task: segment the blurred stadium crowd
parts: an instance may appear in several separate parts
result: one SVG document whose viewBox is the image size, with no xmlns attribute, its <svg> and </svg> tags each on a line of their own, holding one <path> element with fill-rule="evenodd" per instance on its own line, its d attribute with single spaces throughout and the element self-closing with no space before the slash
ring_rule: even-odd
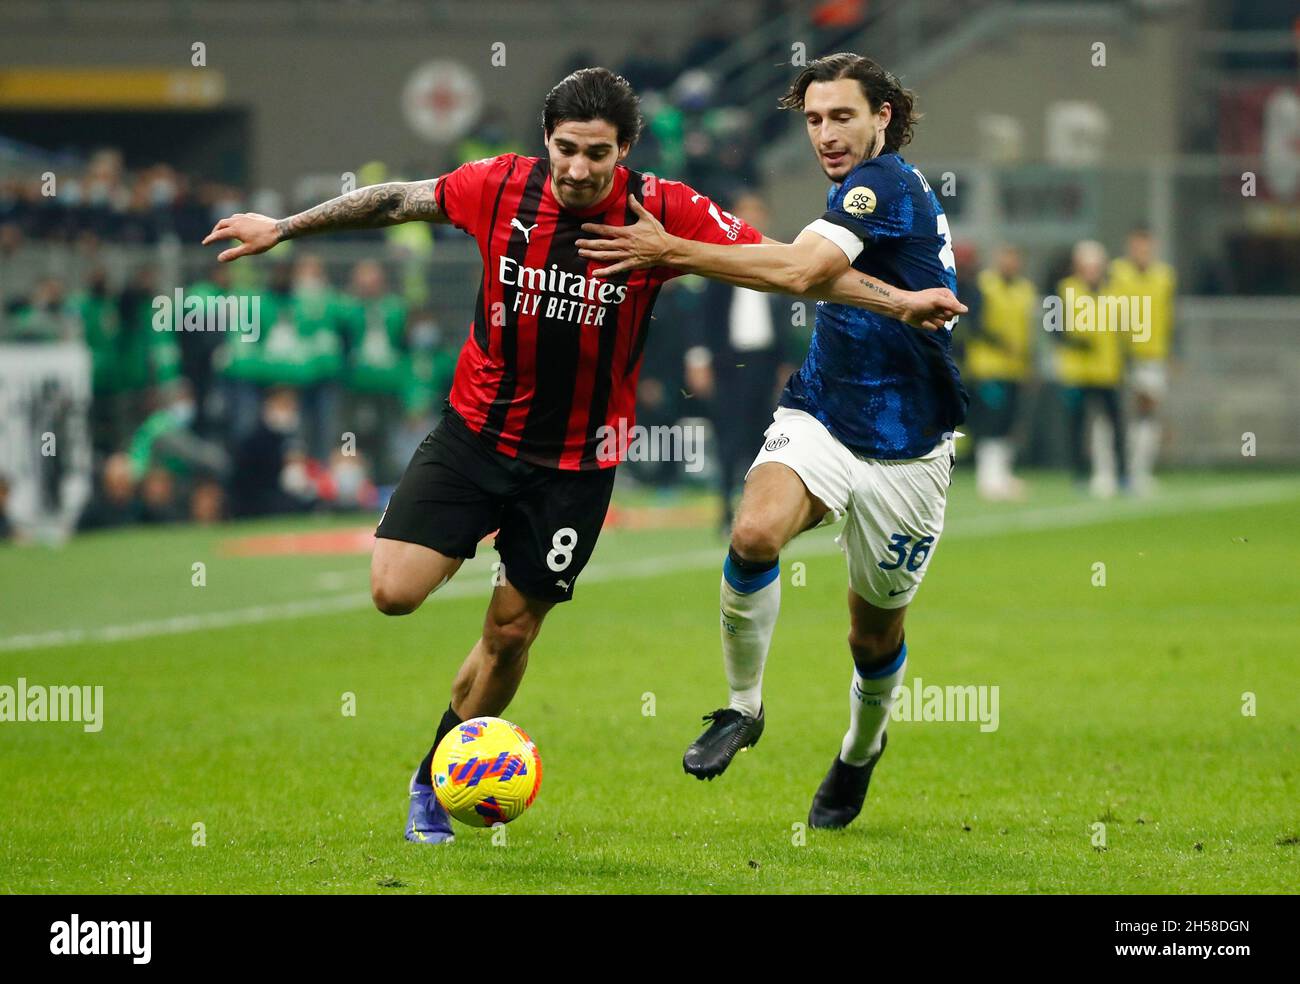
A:
<svg viewBox="0 0 1300 984">
<path fill-rule="evenodd" d="M 283 215 L 338 193 L 306 181 L 289 196 L 196 179 L 164 163 L 128 170 L 116 149 L 62 161 L 55 195 L 43 186 L 43 176 L 11 168 L 0 172 L 0 286 L 0 343 L 81 342 L 90 352 L 93 382 L 90 407 L 93 489 L 78 528 L 377 507 L 441 411 L 465 329 L 442 297 L 423 276 L 436 241 L 461 233 L 423 224 L 347 235 L 357 248 L 346 261 L 325 261 L 312 240 L 228 267 L 192 249 L 218 218 L 244 209 Z M 985 265 L 959 243 L 961 298 L 972 307 L 955 334 L 969 391 L 979 491 L 989 498 L 1020 499 L 1026 490 L 1011 470 L 1025 386 L 1046 371 L 1062 386 L 1073 472 L 1096 495 L 1148 490 L 1160 436 L 1156 419 L 1172 328 L 1173 278 L 1150 236 L 1138 231 L 1109 258 L 1100 243 L 1080 243 L 1066 268 L 1041 285 L 1028 281 L 1017 249 L 1001 248 Z M 783 381 L 805 352 L 813 318 L 796 302 L 682 277 L 660 299 L 641 377 L 639 422 L 650 425 L 690 419 L 712 423 L 711 466 L 706 474 L 723 492 L 723 525 Z M 642 93 L 646 132 L 631 161 L 639 169 L 682 178 L 762 229 L 768 220 L 752 164 L 770 123 L 728 103 L 728 76 L 697 69 L 728 44 L 725 23 L 706 28 L 679 59 L 664 58 L 650 43 L 620 70 Z M 1043 334 L 1043 297 L 1068 289 L 1095 296 L 1117 293 L 1152 298 L 1154 331 L 1142 346 L 1113 330 Z M 232 298 L 257 307 L 260 332 L 155 330 L 159 300 L 180 287 L 187 298 Z M 419 177 L 504 152 L 537 153 L 536 134 L 510 134 L 501 114 L 488 108 L 472 131 Z M 830 2 L 812 11 L 814 36 L 825 51 L 860 26 L 864 3 Z M 625 469 L 641 482 L 668 488 L 687 477 L 673 462 L 642 462 Z M 373 162 L 357 171 L 357 186 L 400 177 Z M 169 268 L 159 261 L 169 244 L 184 246 L 191 258 Z M 593 53 L 575 51 L 564 71 L 600 61 Z M 147 261 L 122 264 L 119 250 L 137 248 Z M 0 518 L 6 494 L 0 475 Z"/>
</svg>

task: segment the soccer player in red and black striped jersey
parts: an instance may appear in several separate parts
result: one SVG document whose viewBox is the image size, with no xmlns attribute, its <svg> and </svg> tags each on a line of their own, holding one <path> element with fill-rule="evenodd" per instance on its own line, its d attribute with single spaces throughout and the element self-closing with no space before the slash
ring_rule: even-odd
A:
<svg viewBox="0 0 1300 984">
<path fill-rule="evenodd" d="M 634 416 L 638 373 L 654 301 L 663 283 L 679 273 L 665 266 L 602 279 L 591 274 L 600 265 L 581 258 L 576 244 L 584 223 L 634 224 L 633 199 L 679 237 L 721 244 L 761 242 L 761 234 L 685 185 L 633 171 L 622 164 L 641 131 L 637 97 L 626 81 L 603 68 L 575 71 L 547 94 L 542 121 L 547 156 L 504 155 L 467 164 L 436 180 L 392 183 L 363 188 L 282 220 L 242 213 L 220 221 L 204 241 L 240 240 L 218 256 L 223 261 L 267 250 L 284 239 L 330 230 L 380 227 L 407 221 L 450 223 L 475 237 L 484 263 L 475 317 L 461 352 L 445 416 L 416 451 L 378 526 L 371 570 L 373 602 L 385 615 L 409 614 L 449 578 L 493 530 L 502 568 L 479 638 L 457 674 L 433 746 L 466 718 L 504 713 L 522 678 L 530 648 L 550 607 L 571 598 L 575 581 L 590 557 L 607 511 L 616 465 L 626 450 L 607 438 L 628 435 Z M 811 287 L 805 296 L 863 306 L 932 327 L 952 316 L 955 298 L 943 291 L 904 292 L 851 270 L 836 281 Z M 431 792 L 431 748 L 413 778 L 406 838 L 425 844 L 452 840 L 451 824 Z"/>
</svg>

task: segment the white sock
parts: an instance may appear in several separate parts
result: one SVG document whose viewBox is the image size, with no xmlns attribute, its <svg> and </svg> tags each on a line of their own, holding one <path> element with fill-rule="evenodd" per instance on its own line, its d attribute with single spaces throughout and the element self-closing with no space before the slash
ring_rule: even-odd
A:
<svg viewBox="0 0 1300 984">
<path fill-rule="evenodd" d="M 1012 478 L 1011 470 L 1012 452 L 1010 441 L 1004 438 L 984 438 L 977 444 L 975 453 L 976 461 L 976 479 L 978 492 L 983 495 L 995 495 L 1006 490 Z"/>
<path fill-rule="evenodd" d="M 1114 431 L 1108 419 L 1099 414 L 1093 418 L 1090 434 L 1092 461 L 1092 474 L 1090 484 L 1090 491 L 1095 497 L 1107 498 L 1115 494 L 1117 487 L 1117 467 L 1113 439 Z"/>
<path fill-rule="evenodd" d="M 990 440 L 986 438 L 978 441 L 975 447 L 976 483 L 979 494 L 986 495 L 996 491 L 997 483 L 997 450 L 995 442 L 991 444 Z"/>
<path fill-rule="evenodd" d="M 1013 480 L 1012 468 L 1014 453 L 1012 442 L 1006 438 L 995 439 L 996 454 L 995 458 L 996 478 L 998 485 L 1004 488 L 1010 485 Z"/>
<path fill-rule="evenodd" d="M 842 741 L 840 759 L 848 765 L 862 766 L 880 751 L 882 740 L 895 699 L 893 693 L 895 687 L 901 685 L 905 674 L 907 651 L 904 641 L 897 657 L 877 675 L 865 678 L 855 668 L 850 687 L 850 725 Z"/>
<path fill-rule="evenodd" d="M 730 556 L 725 563 L 720 590 L 721 636 L 725 669 L 730 690 L 729 707 L 756 718 L 762 705 L 761 687 L 763 671 L 780 605 L 780 587 L 779 564 L 775 563 L 771 570 L 749 574 L 740 571 L 732 562 Z"/>
<path fill-rule="evenodd" d="M 1151 417 L 1137 419 L 1130 427 L 1129 438 L 1130 469 L 1135 489 L 1150 486 L 1159 450 L 1161 435 L 1161 425 L 1158 419 Z"/>
</svg>

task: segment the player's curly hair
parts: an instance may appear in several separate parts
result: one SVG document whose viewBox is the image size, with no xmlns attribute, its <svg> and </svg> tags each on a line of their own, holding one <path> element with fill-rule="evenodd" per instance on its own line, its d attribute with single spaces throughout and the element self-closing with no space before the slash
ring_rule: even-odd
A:
<svg viewBox="0 0 1300 984">
<path fill-rule="evenodd" d="M 575 121 L 605 120 L 615 126 L 619 144 L 635 145 L 640 135 L 643 124 L 639 106 L 639 99 L 631 85 L 626 79 L 602 67 L 591 67 L 577 70 L 559 82 L 546 96 L 542 119 L 544 131 L 548 137 L 559 123 L 566 120 Z"/>
<path fill-rule="evenodd" d="M 801 71 L 778 103 L 779 108 L 803 111 L 806 90 L 811 83 L 851 78 L 857 80 L 874 113 L 885 103 L 891 104 L 891 119 L 885 131 L 885 145 L 881 153 L 896 152 L 912 139 L 914 127 L 922 115 L 915 110 L 917 98 L 912 91 L 903 87 L 897 77 L 870 58 L 847 52 L 841 52 L 814 60 Z"/>
</svg>

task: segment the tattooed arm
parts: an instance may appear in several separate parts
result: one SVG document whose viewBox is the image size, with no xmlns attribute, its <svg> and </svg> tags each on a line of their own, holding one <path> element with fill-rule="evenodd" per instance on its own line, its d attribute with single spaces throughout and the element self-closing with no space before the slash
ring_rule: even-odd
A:
<svg viewBox="0 0 1300 984">
<path fill-rule="evenodd" d="M 255 213 L 239 213 L 219 221 L 203 241 L 204 246 L 218 240 L 237 239 L 241 245 L 224 250 L 218 257 L 218 261 L 226 262 L 242 256 L 264 252 L 284 240 L 312 234 L 337 230 L 377 228 L 412 221 L 443 223 L 450 221 L 440 208 L 434 193 L 436 180 L 393 182 L 365 187 L 325 202 L 292 216 L 278 220 Z"/>
<path fill-rule="evenodd" d="M 435 180 L 411 182 L 392 182 L 365 187 L 323 203 L 305 211 L 276 222 L 276 230 L 281 240 L 332 230 L 377 228 L 417 220 L 436 222 L 449 222 L 439 207 L 435 194 Z"/>
<path fill-rule="evenodd" d="M 948 288 L 928 288 L 915 291 L 909 291 L 894 287 L 874 277 L 850 268 L 837 277 L 812 287 L 800 296 L 863 308 L 903 322 L 913 327 L 934 331 L 944 327 L 947 322 L 968 310 Z"/>
</svg>

